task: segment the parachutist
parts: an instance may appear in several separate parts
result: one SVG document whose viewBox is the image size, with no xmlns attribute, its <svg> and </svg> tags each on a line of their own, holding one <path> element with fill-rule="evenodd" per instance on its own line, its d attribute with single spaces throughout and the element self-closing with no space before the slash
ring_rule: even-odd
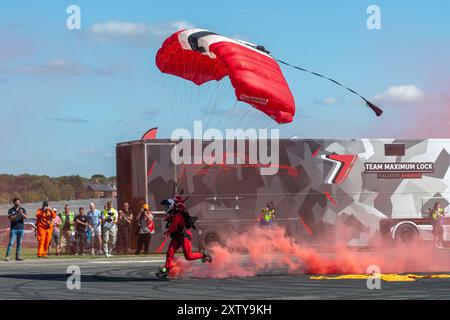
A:
<svg viewBox="0 0 450 320">
<path fill-rule="evenodd" d="M 201 252 L 192 252 L 192 244 L 191 246 L 192 234 L 189 228 L 196 229 L 195 224 L 197 217 L 190 216 L 185 206 L 185 202 L 189 197 L 182 198 L 180 195 L 176 195 L 173 199 L 166 199 L 161 202 L 165 207 L 165 211 L 167 214 L 167 229 L 164 235 L 171 238 L 168 250 L 166 254 L 166 262 L 164 266 L 162 266 L 156 274 L 157 277 L 164 279 L 170 278 L 170 270 L 176 266 L 173 260 L 176 251 L 181 247 L 183 250 L 184 255 L 187 260 L 197 260 L 201 259 L 203 263 L 208 262 L 212 263 L 212 256 L 206 249 Z"/>
</svg>

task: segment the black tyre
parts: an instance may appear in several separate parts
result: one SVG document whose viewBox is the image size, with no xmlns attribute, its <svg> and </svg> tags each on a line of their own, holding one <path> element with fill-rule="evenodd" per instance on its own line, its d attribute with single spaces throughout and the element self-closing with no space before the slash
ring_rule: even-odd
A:
<svg viewBox="0 0 450 320">
<path fill-rule="evenodd" d="M 404 224 L 400 226 L 399 226 L 397 230 L 396 229 L 395 238 L 396 240 L 402 243 L 409 243 L 416 242 L 420 239 L 420 235 L 418 230 L 414 225 L 408 224 Z"/>
</svg>

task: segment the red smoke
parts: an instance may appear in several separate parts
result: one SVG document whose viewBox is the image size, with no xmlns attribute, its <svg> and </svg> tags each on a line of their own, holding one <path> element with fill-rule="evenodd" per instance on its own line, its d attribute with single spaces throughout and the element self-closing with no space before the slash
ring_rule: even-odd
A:
<svg viewBox="0 0 450 320">
<path fill-rule="evenodd" d="M 336 274 L 367 273 L 367 268 L 372 265 L 378 266 L 381 273 L 432 272 L 441 272 L 450 270 L 450 256 L 444 256 L 442 251 L 426 247 L 421 243 L 393 247 L 392 244 L 381 244 L 364 252 L 338 245 L 332 248 L 332 252 L 326 253 L 307 246 L 298 244 L 286 236 L 284 229 L 279 227 L 267 228 L 255 227 L 247 232 L 230 238 L 224 246 L 216 245 L 211 249 L 214 259 L 212 263 L 200 264 L 193 262 L 186 261 L 182 258 L 177 260 L 180 274 L 187 277 L 199 277 L 218 278 L 254 276 L 264 272 L 303 274 Z"/>
</svg>

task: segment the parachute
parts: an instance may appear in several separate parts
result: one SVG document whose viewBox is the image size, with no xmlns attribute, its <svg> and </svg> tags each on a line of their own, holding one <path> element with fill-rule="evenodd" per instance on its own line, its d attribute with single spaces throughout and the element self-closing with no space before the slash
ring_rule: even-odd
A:
<svg viewBox="0 0 450 320">
<path fill-rule="evenodd" d="M 237 100 L 241 101 L 264 113 L 280 124 L 292 122 L 295 112 L 295 103 L 294 98 L 277 62 L 263 47 L 254 45 L 250 43 L 231 39 L 203 29 L 189 29 L 178 31 L 165 40 L 162 46 L 158 51 L 156 57 L 156 64 L 161 72 L 186 79 L 200 86 L 209 81 L 214 80 L 218 81 L 228 76 L 234 89 Z"/>
<path fill-rule="evenodd" d="M 240 40 L 235 40 L 204 29 L 193 28 L 178 31 L 164 41 L 156 56 L 156 65 L 163 74 L 173 75 L 201 88 L 206 86 L 212 79 L 221 84 L 224 77 L 229 77 L 237 101 L 247 104 L 269 116 L 279 124 L 292 122 L 296 111 L 294 98 L 287 82 L 283 75 L 278 63 L 326 79 L 360 97 L 377 116 L 381 116 L 383 112 L 380 108 L 352 89 L 331 78 L 273 57 L 264 47 Z M 217 89 L 216 100 L 213 104 L 216 112 L 217 97 L 227 95 Z M 179 89 L 177 88 L 172 96 L 177 96 Z M 252 125 L 255 125 L 255 121 L 250 119 Z M 182 98 L 185 104 L 187 99 Z M 196 114 L 193 110 L 190 114 Z"/>
</svg>

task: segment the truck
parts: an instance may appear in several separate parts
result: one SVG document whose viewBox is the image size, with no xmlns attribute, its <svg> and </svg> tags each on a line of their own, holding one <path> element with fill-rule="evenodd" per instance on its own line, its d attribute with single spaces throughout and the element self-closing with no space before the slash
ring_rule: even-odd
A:
<svg viewBox="0 0 450 320">
<path fill-rule="evenodd" d="M 148 203 L 154 215 L 157 233 L 153 237 L 151 248 L 152 252 L 162 245 L 161 241 L 165 226 L 165 213 L 160 202 L 173 194 L 174 186 L 183 189 L 184 195 L 189 197 L 187 205 L 191 215 L 198 217 L 193 238 L 193 247 L 199 249 L 209 247 L 215 243 L 224 243 L 232 234 L 244 232 L 257 224 L 260 212 L 270 201 L 277 212 L 273 223 L 285 229 L 287 235 L 296 241 L 318 246 L 331 246 L 337 243 L 344 243 L 349 246 L 369 246 L 380 240 L 408 242 L 415 240 L 433 240 L 430 210 L 437 201 L 445 211 L 443 241 L 450 241 L 450 218 L 448 214 L 450 190 L 450 139 L 279 139 L 276 163 L 271 163 L 272 173 L 263 172 L 269 165 L 249 158 L 247 154 L 252 145 L 252 140 L 234 141 L 223 140 L 224 146 L 233 145 L 230 152 L 226 151 L 225 156 L 234 160 L 210 159 L 204 154 L 193 161 L 180 161 L 174 158 L 181 141 L 152 138 L 120 143 L 116 147 L 118 207 L 127 201 L 134 212 L 138 212 L 144 203 Z M 187 142 L 198 146 L 206 153 L 211 152 L 211 141 L 193 139 Z"/>
</svg>

